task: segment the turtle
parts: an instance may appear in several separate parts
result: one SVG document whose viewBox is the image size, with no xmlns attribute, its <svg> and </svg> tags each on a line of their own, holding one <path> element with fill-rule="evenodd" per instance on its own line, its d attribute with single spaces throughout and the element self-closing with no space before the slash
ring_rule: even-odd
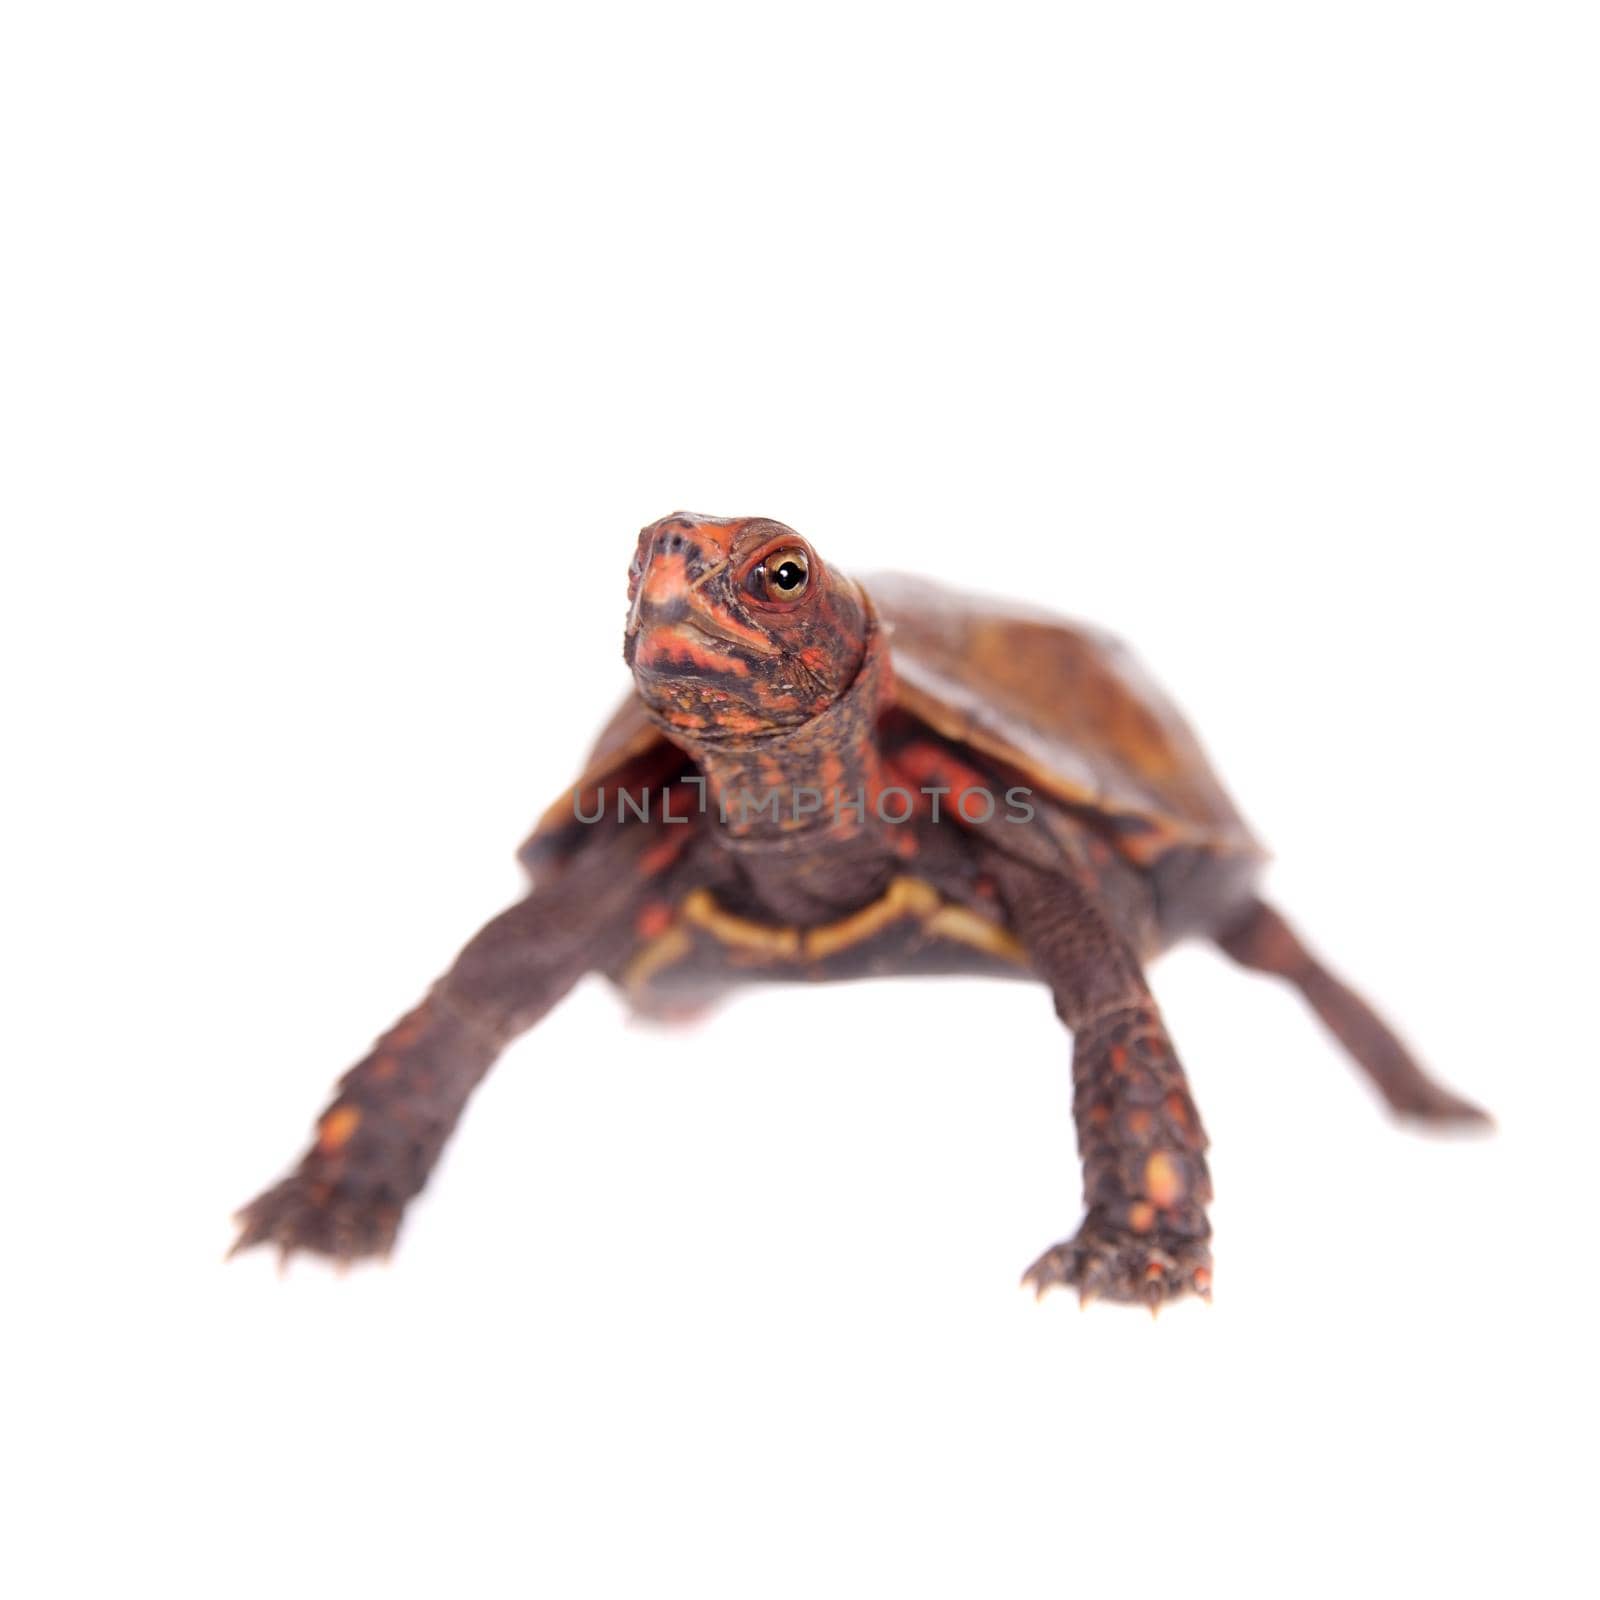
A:
<svg viewBox="0 0 1600 1600">
<path fill-rule="evenodd" d="M 644 1013 L 666 1019 L 698 1014 L 738 984 L 806 983 L 896 974 L 979 974 L 1043 984 L 1072 1039 L 1073 1112 L 1085 1185 L 1081 1225 L 1026 1270 L 1026 1285 L 1152 1307 L 1213 1288 L 1206 1133 L 1146 974 L 1148 964 L 1181 939 L 1207 938 L 1239 964 L 1293 984 L 1397 1114 L 1432 1124 L 1485 1123 L 1485 1113 L 1429 1076 L 1378 1014 L 1315 956 L 1258 891 L 1266 856 L 1177 708 L 1114 636 L 1029 606 L 964 595 L 920 577 L 853 581 L 791 527 L 763 517 L 720 518 L 677 512 L 641 529 L 630 567 L 624 649 L 634 689 L 601 734 L 578 780 L 548 809 L 519 853 L 532 881 L 526 896 L 487 924 L 425 996 L 342 1079 L 298 1167 L 242 1210 L 236 1250 L 261 1244 L 348 1260 L 386 1255 L 477 1084 L 510 1041 L 540 1020 L 585 974 L 603 973 Z"/>
</svg>

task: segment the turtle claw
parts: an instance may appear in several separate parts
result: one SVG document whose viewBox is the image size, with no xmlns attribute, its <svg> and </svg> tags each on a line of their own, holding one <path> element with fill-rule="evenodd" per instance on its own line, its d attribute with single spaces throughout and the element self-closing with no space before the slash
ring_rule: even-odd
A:
<svg viewBox="0 0 1600 1600">
<path fill-rule="evenodd" d="M 322 1255 L 343 1272 L 359 1259 L 388 1256 L 398 1229 L 401 1208 L 386 1194 L 371 1195 L 348 1180 L 316 1180 L 299 1171 L 255 1199 L 238 1213 L 239 1235 L 229 1252 L 229 1258 L 261 1244 L 277 1249 L 279 1274 L 285 1273 L 296 1251 Z"/>
<path fill-rule="evenodd" d="M 1192 1293 L 1209 1301 L 1211 1289 L 1210 1253 L 1206 1241 L 1158 1231 L 1143 1234 L 1115 1226 L 1104 1218 L 1090 1217 L 1074 1238 L 1048 1249 L 1024 1274 L 1023 1282 L 1033 1287 L 1037 1300 L 1050 1288 L 1075 1288 L 1082 1309 L 1099 1300 L 1147 1306 L 1154 1317 L 1163 1305 Z"/>
</svg>

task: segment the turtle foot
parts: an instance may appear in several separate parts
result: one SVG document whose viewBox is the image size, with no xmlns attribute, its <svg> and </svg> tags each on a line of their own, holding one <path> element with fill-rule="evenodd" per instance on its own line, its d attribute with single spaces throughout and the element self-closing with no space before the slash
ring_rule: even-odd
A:
<svg viewBox="0 0 1600 1600">
<path fill-rule="evenodd" d="M 1402 1099 L 1394 1100 L 1394 1113 L 1402 1120 L 1424 1128 L 1492 1132 L 1495 1126 L 1493 1117 L 1485 1110 L 1444 1086 L 1429 1080 L 1424 1080 Z"/>
<path fill-rule="evenodd" d="M 1160 1229 L 1139 1233 L 1092 1214 L 1073 1238 L 1047 1250 L 1025 1273 L 1022 1282 L 1033 1287 L 1037 1299 L 1052 1287 L 1075 1288 L 1083 1307 L 1098 1299 L 1147 1306 L 1153 1314 L 1164 1304 L 1192 1293 L 1209 1300 L 1211 1287 L 1211 1255 L 1205 1239 L 1180 1237 Z"/>
<path fill-rule="evenodd" d="M 257 1197 L 237 1214 L 241 1233 L 229 1253 L 230 1257 L 260 1244 L 276 1248 L 283 1266 L 297 1250 L 324 1256 L 343 1266 L 361 1258 L 387 1256 L 394 1242 L 402 1209 L 389 1192 L 373 1192 L 350 1177 L 319 1179 L 301 1170 Z"/>
</svg>

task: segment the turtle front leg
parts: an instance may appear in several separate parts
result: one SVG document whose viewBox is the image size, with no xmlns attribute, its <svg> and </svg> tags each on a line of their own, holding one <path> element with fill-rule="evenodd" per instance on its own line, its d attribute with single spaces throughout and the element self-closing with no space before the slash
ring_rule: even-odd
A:
<svg viewBox="0 0 1600 1600">
<path fill-rule="evenodd" d="M 1074 1112 L 1085 1179 L 1086 1217 L 1075 1236 L 1045 1252 L 1023 1277 L 1041 1295 L 1052 1286 L 1075 1287 L 1083 1303 L 1102 1298 L 1152 1307 L 1191 1292 L 1210 1297 L 1210 1225 L 1204 1208 L 1212 1193 L 1204 1153 L 1207 1142 L 1184 1075 L 1134 950 L 1107 912 L 1091 874 L 1071 862 L 1058 874 L 1006 862 L 995 871 L 1019 936 L 1053 993 L 1058 1014 L 1073 1033 Z"/>
<path fill-rule="evenodd" d="M 633 936 L 634 915 L 672 849 L 649 849 L 657 829 L 631 820 L 628 825 L 597 825 L 571 862 L 478 932 L 420 1005 L 382 1036 L 367 1056 L 341 1078 L 337 1094 L 318 1120 L 314 1142 L 290 1174 L 243 1209 L 234 1253 L 258 1245 L 275 1246 L 284 1259 L 299 1249 L 345 1261 L 389 1252 L 408 1202 L 420 1192 L 476 1086 L 510 1040 L 539 1021 L 586 972 L 609 966 Z M 673 830 L 672 846 L 691 830 Z"/>
<path fill-rule="evenodd" d="M 285 1262 L 296 1251 L 309 1251 L 341 1261 L 389 1253 L 407 1203 L 422 1189 L 470 1094 L 500 1051 L 500 1040 L 450 1008 L 440 986 L 379 1039 L 369 1054 L 341 1078 L 337 1093 L 318 1120 L 315 1139 L 295 1169 L 239 1211 L 240 1232 L 230 1255 L 263 1244 L 275 1247 Z"/>
</svg>

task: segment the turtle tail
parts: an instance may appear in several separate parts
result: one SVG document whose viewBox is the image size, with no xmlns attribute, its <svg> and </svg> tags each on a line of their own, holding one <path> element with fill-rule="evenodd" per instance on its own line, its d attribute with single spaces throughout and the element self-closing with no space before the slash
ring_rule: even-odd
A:
<svg viewBox="0 0 1600 1600">
<path fill-rule="evenodd" d="M 1490 1124 L 1490 1116 L 1431 1077 L 1366 1001 L 1325 967 L 1303 944 L 1292 927 L 1275 909 L 1259 899 L 1251 899 L 1214 938 L 1219 947 L 1243 967 L 1282 978 L 1293 984 L 1373 1083 L 1396 1114 L 1432 1123 Z"/>
</svg>

